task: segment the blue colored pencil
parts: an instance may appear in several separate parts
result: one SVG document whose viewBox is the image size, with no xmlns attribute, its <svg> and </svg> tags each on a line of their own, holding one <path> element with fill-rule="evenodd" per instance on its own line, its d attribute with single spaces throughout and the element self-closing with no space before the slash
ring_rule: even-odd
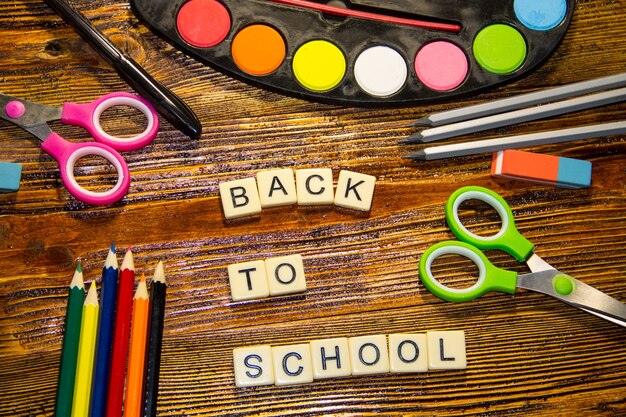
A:
<svg viewBox="0 0 626 417">
<path fill-rule="evenodd" d="M 92 417 L 101 417 L 105 416 L 112 347 L 117 292 L 118 266 L 114 244 L 111 244 L 102 273 L 102 285 L 99 323 L 92 393 L 92 398 L 89 415 Z"/>
</svg>

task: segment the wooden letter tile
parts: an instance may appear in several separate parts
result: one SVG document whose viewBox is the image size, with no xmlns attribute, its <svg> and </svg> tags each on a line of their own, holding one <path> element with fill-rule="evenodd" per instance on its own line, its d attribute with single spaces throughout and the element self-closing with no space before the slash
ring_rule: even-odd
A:
<svg viewBox="0 0 626 417">
<path fill-rule="evenodd" d="M 297 203 L 297 196 L 293 170 L 290 168 L 258 172 L 256 176 L 260 200 L 262 208 L 290 205 Z"/>
<path fill-rule="evenodd" d="M 275 375 L 275 385 L 284 385 L 305 384 L 313 382 L 313 369 L 311 359 L 310 343 L 281 346 L 272 346 L 272 352 Z"/>
<path fill-rule="evenodd" d="M 320 379 L 351 376 L 351 366 L 348 339 L 344 337 L 342 338 L 337 338 L 318 340 L 314 340 L 310 342 L 311 352 L 313 367 L 314 379 Z"/>
<path fill-rule="evenodd" d="M 272 347 L 266 344 L 261 346 L 257 346 L 237 348 L 233 350 L 233 358 L 235 378 L 235 383 L 237 387 L 245 387 L 267 385 L 271 385 L 275 382 L 273 369 L 272 352 Z"/>
<path fill-rule="evenodd" d="M 266 259 L 265 263 L 270 295 L 282 295 L 301 292 L 305 291 L 307 287 L 304 271 L 303 262 L 301 255 L 298 254 Z"/>
<path fill-rule="evenodd" d="M 429 369 L 428 354 L 427 334 L 390 334 L 389 340 L 390 371 L 401 373 L 426 372 Z"/>
<path fill-rule="evenodd" d="M 467 366 L 466 353 L 465 336 L 464 331 L 433 331 L 427 333 L 428 345 L 429 368 L 432 370 L 447 369 L 465 369 Z"/>
<path fill-rule="evenodd" d="M 224 212 L 226 219 L 231 219 L 259 214 L 262 210 L 259 198 L 256 182 L 254 178 L 245 178 L 243 179 L 219 183 L 219 191 Z"/>
<path fill-rule="evenodd" d="M 300 169 L 296 170 L 297 199 L 299 205 L 322 205 L 326 204 L 331 205 L 334 203 L 333 176 L 331 168 L 321 168 L 319 169 Z"/>
<path fill-rule="evenodd" d="M 228 271 L 231 294 L 233 301 L 239 301 L 253 299 L 264 298 L 269 296 L 269 291 L 268 282 L 266 274 L 265 262 L 261 260 L 242 263 L 228 265 Z"/>
<path fill-rule="evenodd" d="M 340 171 L 335 196 L 334 204 L 341 207 L 362 211 L 369 211 L 371 207 L 374 191 L 376 179 L 374 176 L 343 170 Z"/>
<path fill-rule="evenodd" d="M 387 344 L 387 339 L 386 335 L 374 335 L 368 336 L 353 337 L 349 338 L 349 346 L 352 370 L 352 375 L 365 375 L 385 373 L 389 372 L 389 358 Z"/>
</svg>

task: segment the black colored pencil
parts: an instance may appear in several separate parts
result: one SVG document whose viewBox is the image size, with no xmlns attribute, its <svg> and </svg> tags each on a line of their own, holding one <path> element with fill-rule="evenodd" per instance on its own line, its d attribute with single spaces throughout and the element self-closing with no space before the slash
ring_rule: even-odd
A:
<svg viewBox="0 0 626 417">
<path fill-rule="evenodd" d="M 143 394 L 143 417 L 154 417 L 157 413 L 157 405 L 162 342 L 166 294 L 166 289 L 165 276 L 162 261 L 158 262 L 151 285 L 150 294 L 150 307 L 148 321 L 148 338 L 146 346 L 146 364 L 144 368 L 145 382 Z"/>
</svg>

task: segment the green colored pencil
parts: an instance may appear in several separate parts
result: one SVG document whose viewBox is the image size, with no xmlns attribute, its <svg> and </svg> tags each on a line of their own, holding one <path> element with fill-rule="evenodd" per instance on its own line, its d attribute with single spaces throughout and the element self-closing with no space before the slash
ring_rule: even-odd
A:
<svg viewBox="0 0 626 417">
<path fill-rule="evenodd" d="M 59 377 L 55 416 L 58 417 L 71 417 L 76 369 L 78 348 L 83 306 L 85 293 L 81 263 L 79 263 L 74 273 L 70 286 L 67 309 Z"/>
</svg>

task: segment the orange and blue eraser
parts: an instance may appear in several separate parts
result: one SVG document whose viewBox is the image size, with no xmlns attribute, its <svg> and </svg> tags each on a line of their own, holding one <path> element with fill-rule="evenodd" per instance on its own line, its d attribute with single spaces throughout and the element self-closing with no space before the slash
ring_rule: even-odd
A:
<svg viewBox="0 0 626 417">
<path fill-rule="evenodd" d="M 586 188 L 591 185 L 592 162 L 575 159 L 535 153 L 515 150 L 505 150 L 494 153 L 492 161 L 491 176 L 498 178 L 505 178 L 547 184 L 562 188 Z"/>
<path fill-rule="evenodd" d="M 13 192 L 18 191 L 21 177 L 22 165 L 18 163 L 0 162 L 0 192 Z"/>
</svg>

